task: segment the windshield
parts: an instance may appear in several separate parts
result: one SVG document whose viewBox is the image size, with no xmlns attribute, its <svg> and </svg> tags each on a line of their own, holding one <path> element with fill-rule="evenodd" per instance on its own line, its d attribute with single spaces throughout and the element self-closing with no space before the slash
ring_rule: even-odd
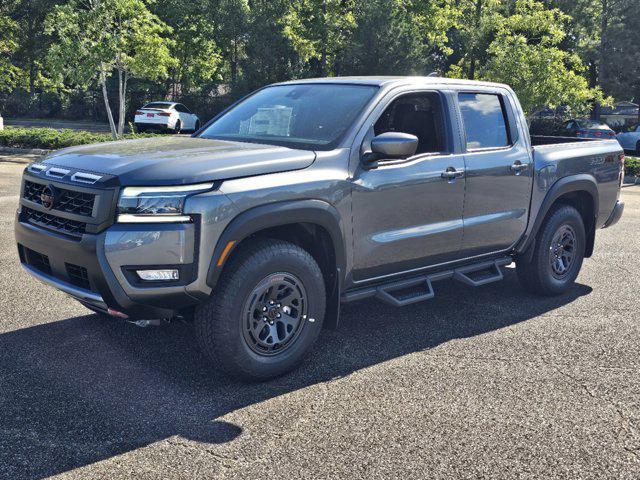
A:
<svg viewBox="0 0 640 480">
<path fill-rule="evenodd" d="M 206 138 L 262 143 L 305 149 L 329 150 L 334 148 L 351 124 L 377 91 L 379 87 L 362 85 L 324 84 L 294 84 L 268 87 L 258 91 L 232 108 L 204 130 L 200 136 Z"/>
<path fill-rule="evenodd" d="M 609 130 L 610 128 L 609 126 L 601 122 L 594 121 L 590 120 L 581 120 L 579 123 L 581 128 L 594 129 L 604 129 Z"/>
<path fill-rule="evenodd" d="M 145 105 L 143 108 L 153 108 L 166 109 L 171 108 L 173 104 L 172 103 L 158 102 L 153 102 Z"/>
</svg>

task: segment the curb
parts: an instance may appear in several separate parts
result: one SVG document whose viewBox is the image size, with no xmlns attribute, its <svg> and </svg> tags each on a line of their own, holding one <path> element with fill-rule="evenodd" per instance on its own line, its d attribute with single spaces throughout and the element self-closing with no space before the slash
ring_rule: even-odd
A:
<svg viewBox="0 0 640 480">
<path fill-rule="evenodd" d="M 45 155 L 50 153 L 55 150 L 45 149 L 36 149 L 38 148 L 32 149 L 19 148 L 0 146 L 0 153 L 21 154 Z"/>
</svg>

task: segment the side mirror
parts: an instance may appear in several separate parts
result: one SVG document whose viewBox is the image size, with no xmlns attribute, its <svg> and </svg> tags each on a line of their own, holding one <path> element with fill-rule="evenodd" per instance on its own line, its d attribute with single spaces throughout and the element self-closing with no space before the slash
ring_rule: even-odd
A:
<svg viewBox="0 0 640 480">
<path fill-rule="evenodd" d="M 402 159 L 407 158 L 415 154 L 419 142 L 418 138 L 414 135 L 398 132 L 387 132 L 374 137 L 371 141 L 371 152 L 366 154 L 362 160 L 365 167 L 369 169 L 377 168 L 379 159 Z"/>
</svg>

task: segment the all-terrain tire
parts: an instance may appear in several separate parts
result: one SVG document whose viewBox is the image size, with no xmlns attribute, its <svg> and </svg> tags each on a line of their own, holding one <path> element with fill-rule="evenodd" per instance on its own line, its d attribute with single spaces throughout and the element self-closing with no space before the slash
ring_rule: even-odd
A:
<svg viewBox="0 0 640 480">
<path fill-rule="evenodd" d="M 195 334 L 200 348 L 216 367 L 233 376 L 238 376 L 248 380 L 264 380 L 284 374 L 299 365 L 319 336 L 322 326 L 326 304 L 325 284 L 320 267 L 308 252 L 296 245 L 285 241 L 267 239 L 243 246 L 229 261 L 208 301 L 196 308 L 194 319 Z M 285 333 L 289 326 L 272 337 L 273 351 L 260 350 L 269 347 L 269 337 L 264 335 L 272 330 L 269 322 L 273 321 L 278 313 L 268 312 L 260 313 L 265 308 L 256 302 L 267 301 L 272 295 L 255 293 L 271 282 L 278 282 L 282 279 L 285 285 L 280 294 L 273 297 L 276 301 L 272 308 L 280 306 L 277 300 L 281 294 L 284 302 L 290 285 L 296 285 L 295 292 L 305 292 L 290 307 L 282 305 L 280 311 L 283 315 L 296 312 L 299 321 L 294 333 Z M 286 344 L 284 340 L 279 350 L 276 340 L 285 335 L 292 335 Z M 256 334 L 261 324 L 265 328 Z M 265 316 L 273 313 L 271 320 Z"/>
<path fill-rule="evenodd" d="M 518 277 L 522 285 L 529 291 L 533 293 L 550 296 L 564 293 L 571 287 L 579 273 L 584 257 L 586 242 L 585 227 L 580 213 L 573 206 L 560 204 L 552 209 L 548 214 L 536 237 L 533 254 L 530 261 L 522 257 L 516 259 L 516 268 Z"/>
</svg>

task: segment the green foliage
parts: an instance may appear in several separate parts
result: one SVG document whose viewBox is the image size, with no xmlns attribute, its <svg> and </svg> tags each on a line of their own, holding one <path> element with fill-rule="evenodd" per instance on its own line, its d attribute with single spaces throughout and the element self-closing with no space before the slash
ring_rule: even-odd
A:
<svg viewBox="0 0 640 480">
<path fill-rule="evenodd" d="M 486 80 L 508 84 L 515 90 L 526 114 L 533 114 L 536 109 L 548 107 L 554 108 L 565 104 L 572 114 L 583 114 L 594 102 L 607 103 L 601 90 L 597 88 L 590 88 L 586 79 L 583 75 L 584 67 L 579 57 L 562 49 L 561 44 L 565 37 L 565 27 L 568 17 L 558 9 L 545 7 L 544 3 L 534 0 L 516 0 L 511 11 L 505 11 L 503 4 L 491 3 L 487 6 L 492 8 L 490 21 L 484 21 L 481 13 L 480 24 L 485 31 L 480 36 L 486 39 L 490 38 L 486 47 L 486 57 L 483 62 L 477 69 L 478 77 Z M 471 61 L 466 57 L 450 70 L 450 76 L 458 76 L 464 73 L 464 65 Z M 487 28 L 492 31 L 491 36 L 486 32 Z M 469 66 L 467 71 L 477 71 Z"/>
<path fill-rule="evenodd" d="M 563 119 L 556 117 L 552 117 L 548 118 L 532 118 L 529 125 L 529 130 L 532 135 L 553 136 L 562 136 L 566 135 L 566 131 L 563 126 Z"/>
<path fill-rule="evenodd" d="M 86 86 L 96 82 L 102 73 L 110 76 L 115 68 L 127 72 L 132 76 L 154 80 L 168 77 L 168 68 L 174 63 L 169 50 L 170 40 L 164 37 L 171 32 L 170 28 L 148 10 L 146 3 L 142 0 L 72 0 L 67 3 L 56 7 L 48 20 L 47 32 L 56 36 L 56 43 L 51 46 L 49 53 L 50 63 L 54 70 L 74 84 Z"/>
<path fill-rule="evenodd" d="M 17 88 L 28 89 L 31 103 L 39 102 L 39 93 L 54 90 L 60 97 L 99 86 L 105 96 L 118 97 L 118 129 L 122 131 L 128 90 L 135 84 L 135 103 L 168 97 L 174 100 L 198 99 L 208 105 L 201 110 L 209 114 L 213 104 L 222 105 L 262 85 L 293 78 L 341 75 L 422 75 L 438 71 L 454 77 L 492 80 L 512 85 L 528 114 L 547 106 L 567 105 L 573 115 L 583 114 L 594 104 L 608 103 L 605 93 L 626 99 L 640 98 L 640 2 L 636 0 L 141 0 L 4 0 L 0 5 L 0 93 Z M 108 98 L 103 109 L 113 126 Z"/>
<path fill-rule="evenodd" d="M 640 176 L 640 157 L 630 157 L 628 155 L 625 159 L 625 174 L 632 176 Z"/>
<path fill-rule="evenodd" d="M 353 39 L 345 49 L 339 74 L 361 74 L 365 75 L 380 74 L 402 75 L 413 74 L 429 74 L 435 69 L 438 55 L 450 53 L 447 47 L 448 38 L 447 33 L 456 23 L 458 12 L 453 2 L 446 0 L 437 0 L 428 2 L 411 0 L 372 0 L 357 2 L 355 10 L 356 27 L 353 35 Z"/>
<path fill-rule="evenodd" d="M 4 130 L 0 130 L 0 146 L 18 148 L 58 149 L 72 146 L 102 142 L 111 141 L 112 135 L 67 129 L 6 127 Z M 143 134 L 131 133 L 123 136 L 124 139 L 129 139 L 151 137 L 155 135 L 151 134 Z"/>
<path fill-rule="evenodd" d="M 146 0 L 71 0 L 66 4 L 55 7 L 47 22 L 47 32 L 56 36 L 56 41 L 49 50 L 49 62 L 53 71 L 72 84 L 79 86 L 88 86 L 97 82 L 101 84 L 104 92 L 104 100 L 113 136 L 122 135 L 125 121 L 127 81 L 131 77 L 155 80 L 167 78 L 170 67 L 176 63 L 170 52 L 171 39 L 166 38 L 172 30 L 149 10 Z M 118 76 L 119 119 L 117 133 L 111 113 L 105 80 L 115 72 Z"/>
<path fill-rule="evenodd" d="M 17 25 L 14 21 L 3 13 L 3 7 L 0 5 L 0 32 L 3 32 L 0 36 L 0 92 L 8 91 L 16 86 L 20 72 L 20 69 L 13 64 L 10 60 L 11 56 L 18 46 L 16 41 Z"/>
<path fill-rule="evenodd" d="M 354 1 L 350 0 L 301 0 L 297 2 L 291 2 L 289 10 L 281 22 L 284 36 L 289 39 L 299 60 L 303 64 L 314 63 L 306 68 L 309 73 L 319 76 L 325 76 L 334 71 L 337 56 L 346 45 L 356 24 L 354 13 Z"/>
</svg>

